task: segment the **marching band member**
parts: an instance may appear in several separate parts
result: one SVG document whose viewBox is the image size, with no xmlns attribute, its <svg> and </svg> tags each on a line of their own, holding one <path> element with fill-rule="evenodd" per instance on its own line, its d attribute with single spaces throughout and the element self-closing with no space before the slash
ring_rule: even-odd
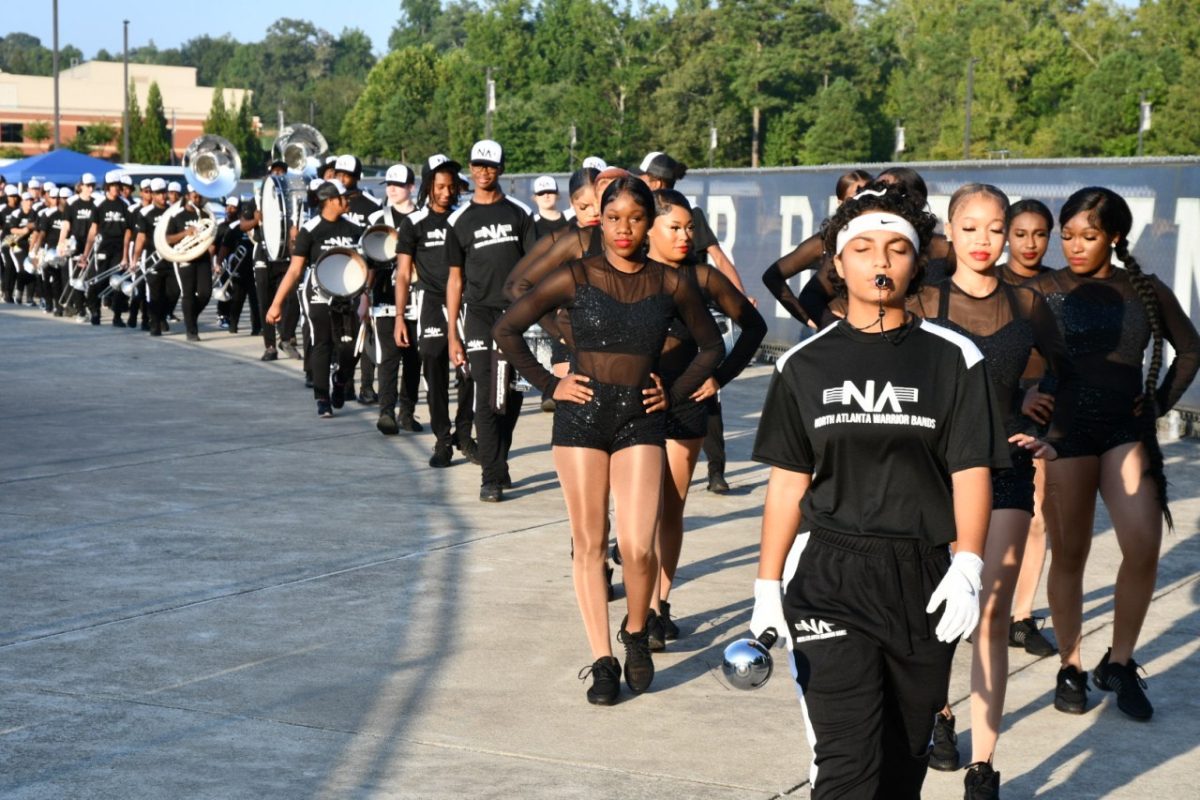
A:
<svg viewBox="0 0 1200 800">
<path fill-rule="evenodd" d="M 477 446 L 471 435 L 474 413 L 474 380 L 465 370 L 458 369 L 459 385 L 453 435 L 449 413 L 450 370 L 448 330 L 460 324 L 461 316 L 452 323 L 445 303 L 449 271 L 446 259 L 448 220 L 456 199 L 460 165 L 440 153 L 430 157 L 423 167 L 417 211 L 401 220 L 398 232 L 395 302 L 397 308 L 407 308 L 410 304 L 417 309 L 417 335 L 415 341 L 408 326 L 395 326 L 395 343 L 402 351 L 415 348 L 419 355 L 425 380 L 430 422 L 436 440 L 429 466 L 439 468 L 450 466 L 454 444 L 470 460 L 478 462 Z"/>
<path fill-rule="evenodd" d="M 10 262 L 11 254 L 9 246 L 5 244 L 0 244 L 0 283 L 2 290 L 4 302 L 11 304 L 15 303 L 14 292 L 16 281 L 16 270 Z M 4 188 L 5 201 L 6 205 L 0 212 L 0 236 L 7 236 L 9 218 L 19 213 L 20 199 L 20 192 L 17 184 L 7 184 Z"/>
<path fill-rule="evenodd" d="M 503 498 L 503 489 L 511 485 L 507 459 L 523 396 L 512 390 L 513 370 L 506 376 L 499 374 L 494 361 L 499 354 L 490 331 L 509 304 L 502 287 L 515 264 L 535 243 L 533 221 L 526 206 L 503 194 L 498 180 L 503 173 L 503 150 L 498 142 L 486 139 L 476 142 L 471 151 L 470 170 L 475 187 L 472 199 L 449 216 L 446 250 L 449 269 L 447 288 L 447 318 L 454 321 L 465 301 L 466 311 L 464 326 L 466 349 L 455 325 L 448 325 L 450 357 L 456 367 L 468 362 L 477 386 L 475 423 L 482 469 L 481 502 L 500 502 Z"/>
<path fill-rule="evenodd" d="M 166 196 L 166 182 L 160 178 L 154 178 L 149 184 L 151 203 L 135 218 L 136 234 L 133 257 L 133 263 L 139 265 L 146 273 L 141 293 L 145 299 L 149 333 L 153 336 L 160 336 L 169 330 L 166 318 L 169 305 L 168 295 L 169 271 L 157 251 L 153 233 L 167 209 Z"/>
<path fill-rule="evenodd" d="M 95 250 L 98 272 L 119 265 L 124 268 L 128 266 L 128 245 L 131 232 L 131 222 L 126 203 L 120 197 L 121 188 L 120 173 L 111 170 L 105 177 L 105 198 L 97 207 L 88 230 L 81 257 L 85 262 Z M 99 294 L 107 285 L 103 282 L 87 286 L 87 301 L 93 325 L 99 325 L 101 301 Z M 112 304 L 113 317 L 112 322 L 113 327 L 124 328 L 126 323 L 120 318 L 126 307 L 126 299 L 122 293 L 115 293 Z"/>
<path fill-rule="evenodd" d="M 535 203 L 538 209 L 533 218 L 536 236 L 539 239 L 553 232 L 564 230 L 570 226 L 571 220 L 557 208 L 558 196 L 558 188 L 555 179 L 548 175 L 541 175 L 533 181 L 533 191 Z"/>
<path fill-rule="evenodd" d="M 34 230 L 36 218 L 32 209 L 33 198 L 31 193 L 25 192 L 20 195 L 17 207 L 8 213 L 5 219 L 2 234 L 12 242 L 7 249 L 7 267 L 5 271 L 5 294 L 14 296 L 14 302 L 23 303 L 28 306 L 34 306 L 32 276 L 25 272 L 23 263 L 29 252 L 30 236 Z"/>
<path fill-rule="evenodd" d="M 333 417 L 333 408 L 341 408 L 344 404 L 347 383 L 353 376 L 354 316 L 348 302 L 340 298 L 330 298 L 316 285 L 311 268 L 322 254 L 336 247 L 356 248 L 364 228 L 343 217 L 348 205 L 345 187 L 340 183 L 325 181 L 314 191 L 320 206 L 320 213 L 306 221 L 297 234 L 289 267 L 280 284 L 266 318 L 267 325 L 279 323 L 286 299 L 299 284 L 303 293 L 307 323 L 313 344 L 310 359 L 318 415 L 322 418 Z M 331 377 L 331 364 L 336 358 L 337 370 Z"/>
<path fill-rule="evenodd" d="M 211 298 L 212 284 L 211 273 L 211 254 L 207 250 L 190 261 L 183 263 L 174 262 L 174 270 L 179 292 L 179 300 L 182 307 L 187 340 L 191 342 L 200 341 L 198 330 L 198 319 Z M 168 245 L 174 247 L 195 234 L 202 220 L 203 198 L 189 186 L 182 210 L 174 214 L 168 221 L 165 238 Z"/>
<path fill-rule="evenodd" d="M 358 184 L 362 174 L 362 163 L 355 155 L 339 155 L 334 162 L 335 180 L 340 181 L 346 190 L 347 208 L 344 215 L 347 220 L 364 228 L 368 223 L 369 218 L 381 208 L 378 200 L 361 189 Z M 374 382 L 374 365 L 364 348 L 361 360 L 363 375 L 361 385 L 365 387 L 372 387 Z M 373 402 L 372 397 L 375 393 L 373 388 L 359 401 L 365 404 Z M 354 388 L 351 380 L 346 390 L 348 396 L 354 397 Z M 357 338 L 359 321 L 354 317 L 354 334 Z"/>
<path fill-rule="evenodd" d="M 42 301 L 42 308 L 46 313 L 61 317 L 61 312 L 58 307 L 58 271 L 56 261 L 45 257 L 47 242 L 51 240 L 57 241 L 58 233 L 62 223 L 62 216 L 59 210 L 59 196 L 56 188 L 48 188 L 43 195 L 43 207 L 36 215 L 34 231 L 31 235 L 30 251 L 37 264 L 36 277 L 40 286 Z"/>
<path fill-rule="evenodd" d="M 417 432 L 424 429 L 413 417 L 420 385 L 420 358 L 415 348 L 398 346 L 395 327 L 406 328 L 405 338 L 411 340 L 416 338 L 416 322 L 414 309 L 396 304 L 395 263 L 376 263 L 371 291 L 360 298 L 359 316 L 363 324 L 372 324 L 373 348 L 364 349 L 364 377 L 360 392 L 360 402 L 370 402 L 375 394 L 367 380 L 367 358 L 373 360 L 378 371 L 380 412 L 377 423 L 378 430 L 385 435 L 396 434 L 400 429 Z M 389 205 L 368 217 L 369 225 L 385 224 L 399 230 L 404 220 L 417 209 L 410 195 L 414 182 L 412 170 L 401 163 L 389 168 L 384 178 Z"/>
<path fill-rule="evenodd" d="M 218 264 L 224 264 L 230 274 L 227 280 L 232 281 L 230 298 L 227 302 L 218 304 L 219 314 L 224 305 L 224 315 L 227 321 L 227 329 L 230 334 L 238 333 L 242 310 L 249 300 L 249 313 L 252 327 L 251 336 L 261 335 L 261 317 L 254 278 L 250 264 L 253 255 L 254 243 L 241 224 L 241 201 L 236 195 L 226 198 L 226 219 L 219 228 L 216 243 Z"/>
<path fill-rule="evenodd" d="M 69 200 L 63 212 L 67 225 L 62 229 L 58 245 L 60 253 L 69 258 L 79 255 L 79 249 L 86 240 L 96 211 L 96 203 L 93 195 L 97 178 L 91 173 L 84 173 L 81 177 L 76 196 Z M 84 297 L 78 292 L 72 289 L 68 303 L 69 307 L 76 311 L 76 322 L 86 323 L 89 318 L 84 306 Z M 92 267 L 83 258 L 79 258 L 76 270 L 85 279 L 92 274 Z M 100 324 L 98 316 L 94 324 Z"/>
</svg>

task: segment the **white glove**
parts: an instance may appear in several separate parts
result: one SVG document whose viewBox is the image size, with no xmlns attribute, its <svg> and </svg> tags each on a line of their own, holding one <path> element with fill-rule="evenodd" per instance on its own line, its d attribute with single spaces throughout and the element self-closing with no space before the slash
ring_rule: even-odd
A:
<svg viewBox="0 0 1200 800">
<path fill-rule="evenodd" d="M 961 551 L 954 555 L 948 571 L 934 591 L 926 608 L 927 614 L 932 614 L 944 601 L 945 607 L 936 630 L 936 636 L 940 641 L 949 643 L 970 634 L 978 624 L 980 616 L 980 602 L 982 559 L 973 553 Z"/>
<path fill-rule="evenodd" d="M 785 641 L 788 631 L 788 626 L 783 614 L 781 580 L 756 579 L 754 588 L 755 602 L 749 627 L 752 634 L 756 638 L 769 628 L 774 628 L 777 634 L 779 643 Z"/>
</svg>

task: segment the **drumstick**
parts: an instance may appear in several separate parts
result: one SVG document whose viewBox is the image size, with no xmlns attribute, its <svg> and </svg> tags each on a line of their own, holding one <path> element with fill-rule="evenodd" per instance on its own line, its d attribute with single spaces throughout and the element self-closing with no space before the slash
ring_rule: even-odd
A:
<svg viewBox="0 0 1200 800">
<path fill-rule="evenodd" d="M 360 328 L 358 334 L 354 350 L 354 356 L 358 357 L 361 353 L 365 344 L 367 324 L 365 321 L 360 324 Z"/>
</svg>

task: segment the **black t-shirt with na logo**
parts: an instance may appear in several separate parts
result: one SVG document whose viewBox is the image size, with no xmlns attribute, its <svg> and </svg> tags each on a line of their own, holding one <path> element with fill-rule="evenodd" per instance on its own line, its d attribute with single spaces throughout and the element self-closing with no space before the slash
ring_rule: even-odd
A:
<svg viewBox="0 0 1200 800">
<path fill-rule="evenodd" d="M 417 275 L 417 287 L 443 297 L 445 296 L 448 277 L 448 268 L 446 260 L 446 245 L 448 229 L 447 220 L 452 212 L 438 213 L 426 206 L 403 219 L 398 228 L 397 252 L 412 256 Z"/>
<path fill-rule="evenodd" d="M 763 408 L 753 454 L 755 460 L 785 469 L 811 474 L 812 482 L 801 503 L 804 529 L 820 528 L 841 533 L 918 539 L 933 546 L 956 539 L 951 484 L 952 473 L 975 467 L 1008 468 L 1008 448 L 981 352 L 967 337 L 927 321 L 916 320 L 885 337 L 855 330 L 845 320 L 832 324 L 780 357 Z"/>
<path fill-rule="evenodd" d="M 324 253 L 334 248 L 346 248 L 357 249 L 364 228 L 343 216 L 332 222 L 328 221 L 319 216 L 311 218 L 298 230 L 292 251 L 293 255 L 305 257 L 307 267 L 311 268 Z"/>
<path fill-rule="evenodd" d="M 503 292 L 504 284 L 517 261 L 532 247 L 536 240 L 534 225 L 527 206 L 505 196 L 499 202 L 488 204 L 467 203 L 451 214 L 448 220 L 450 231 L 446 245 L 447 266 L 458 266 L 464 269 L 464 297 L 466 304 L 504 310 L 509 304 Z"/>
</svg>

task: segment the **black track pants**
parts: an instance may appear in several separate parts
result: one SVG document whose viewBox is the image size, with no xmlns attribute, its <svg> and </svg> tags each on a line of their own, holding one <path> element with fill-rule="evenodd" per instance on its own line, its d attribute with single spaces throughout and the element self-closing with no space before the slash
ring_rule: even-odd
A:
<svg viewBox="0 0 1200 800">
<path fill-rule="evenodd" d="M 274 299 L 281 281 L 287 270 L 287 262 L 267 262 L 259 261 L 254 264 L 253 274 L 260 318 L 262 321 L 262 334 L 265 347 L 272 348 L 276 346 L 277 337 L 280 341 L 294 340 L 300 315 L 300 304 L 294 292 L 285 299 L 280 322 L 275 325 L 265 324 L 266 315 Z"/>
<path fill-rule="evenodd" d="M 945 706 L 955 645 L 939 642 L 933 634 L 941 613 L 926 615 L 925 604 L 950 565 L 947 547 L 932 548 L 912 539 L 890 539 L 839 534 L 818 530 L 808 535 L 797 565 L 785 591 L 784 612 L 791 630 L 793 667 L 814 755 L 811 777 L 813 800 L 919 800 L 927 768 L 935 714 Z"/>
<path fill-rule="evenodd" d="M 354 348 L 355 314 L 348 306 L 310 302 L 306 300 L 304 309 L 308 334 L 311 338 L 312 344 L 308 357 L 308 363 L 312 372 L 314 397 L 319 401 L 330 400 L 331 384 L 344 384 L 353 379 L 355 365 Z M 336 375 L 331 375 L 332 364 L 336 364 Z"/>
<path fill-rule="evenodd" d="M 378 390 L 380 410 L 391 410 L 396 407 L 411 415 L 416 407 L 420 384 L 420 358 L 417 348 L 417 322 L 391 316 L 381 316 L 374 319 L 375 327 L 375 342 L 366 348 L 377 367 Z M 410 345 L 405 348 L 398 347 L 394 341 L 395 327 L 397 323 L 406 325 Z M 366 365 L 364 361 L 363 386 L 368 386 Z"/>
<path fill-rule="evenodd" d="M 450 366 L 447 332 L 448 325 L 444 297 L 422 290 L 417 302 L 419 320 L 418 324 L 417 347 L 426 383 L 427 404 L 430 417 L 430 425 L 439 445 L 450 447 L 454 436 L 469 437 L 474 418 L 474 379 L 464 370 L 459 370 L 459 382 L 453 436 L 449 411 Z"/>
<path fill-rule="evenodd" d="M 482 480 L 483 484 L 503 482 L 509 478 L 507 460 L 523 397 L 520 393 L 512 390 L 512 382 L 515 378 L 515 370 L 510 370 L 510 380 L 505 388 L 493 386 L 493 353 L 496 349 L 491 333 L 493 326 L 504 310 L 468 306 L 465 316 L 464 331 L 468 363 L 477 389 L 475 393 L 475 426 L 482 466 Z M 494 412 L 492 399 L 502 391 L 507 393 L 507 410 L 503 415 Z"/>
<path fill-rule="evenodd" d="M 179 299 L 183 314 L 186 332 L 190 334 L 198 334 L 198 319 L 211 298 L 212 286 L 212 277 L 209 260 L 206 258 L 183 264 L 174 264 L 174 270 L 179 292 Z"/>
</svg>

